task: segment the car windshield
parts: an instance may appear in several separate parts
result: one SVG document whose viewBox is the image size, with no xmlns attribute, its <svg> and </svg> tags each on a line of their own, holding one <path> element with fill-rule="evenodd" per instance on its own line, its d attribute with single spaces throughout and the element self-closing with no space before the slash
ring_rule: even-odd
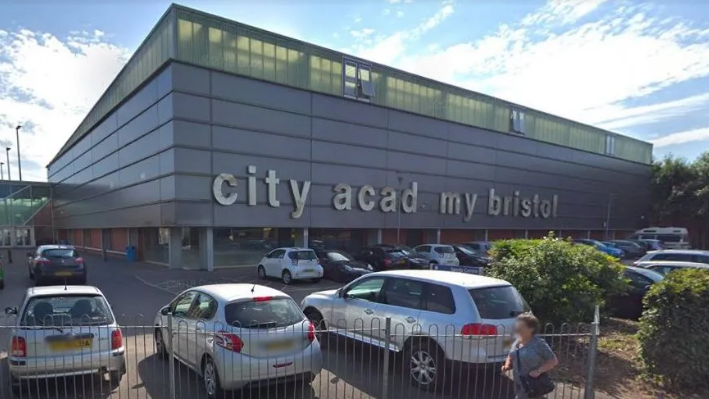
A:
<svg viewBox="0 0 709 399">
<path fill-rule="evenodd" d="M 21 320 L 21 326 L 36 327 L 55 327 L 78 326 L 108 325 L 114 322 L 109 306 L 103 297 L 99 295 L 58 295 L 54 296 L 42 296 L 32 297 L 27 304 Z"/>
<path fill-rule="evenodd" d="M 314 251 L 310 250 L 307 250 L 303 251 L 293 251 L 288 254 L 289 258 L 295 260 L 313 260 L 317 259 L 317 257 Z"/>
<path fill-rule="evenodd" d="M 255 300 L 236 302 L 227 304 L 224 309 L 226 321 L 229 325 L 240 328 L 257 329 L 263 329 L 290 326 L 303 321 L 305 318 L 296 303 L 290 298 L 258 298 Z"/>
<path fill-rule="evenodd" d="M 522 313 L 530 311 L 529 307 L 526 302 L 519 293 L 513 286 L 499 286 L 497 287 L 491 287 L 475 289 L 470 289 L 469 292 L 477 308 L 482 319 L 506 319 L 513 318 Z"/>
<path fill-rule="evenodd" d="M 42 256 L 46 258 L 75 258 L 79 257 L 78 252 L 73 249 L 49 249 L 42 251 Z"/>
<path fill-rule="evenodd" d="M 392 257 L 403 257 L 408 255 L 405 253 L 400 249 L 395 249 L 391 248 L 393 249 L 386 249 L 385 252 Z"/>
<path fill-rule="evenodd" d="M 658 282 L 662 280 L 663 280 L 664 276 L 662 274 L 652 270 L 643 268 L 631 268 L 631 270 L 649 279 L 654 282 Z"/>
<path fill-rule="evenodd" d="M 465 254 L 471 256 L 479 256 L 477 252 L 470 248 L 466 246 L 458 246 L 458 249 Z"/>
<path fill-rule="evenodd" d="M 352 261 L 352 258 L 348 255 L 345 253 L 332 251 L 334 252 L 328 252 L 327 255 L 328 259 L 334 262 L 347 261 Z"/>
</svg>

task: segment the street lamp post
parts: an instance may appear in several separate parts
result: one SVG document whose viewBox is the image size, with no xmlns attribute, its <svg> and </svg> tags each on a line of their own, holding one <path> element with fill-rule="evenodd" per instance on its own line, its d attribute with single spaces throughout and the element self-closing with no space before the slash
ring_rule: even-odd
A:
<svg viewBox="0 0 709 399">
<path fill-rule="evenodd" d="M 4 168 L 5 162 L 0 162 L 0 180 L 4 180 Z"/>
<path fill-rule="evenodd" d="M 10 164 L 9 156 L 9 152 L 11 149 L 11 147 L 6 147 L 7 168 L 8 172 L 8 181 L 12 180 L 11 179 Z"/>
<path fill-rule="evenodd" d="M 17 125 L 16 128 L 16 137 L 17 145 L 18 165 L 19 181 L 22 181 L 21 162 L 20 144 L 19 135 L 19 131 L 22 127 L 21 125 Z"/>
<path fill-rule="evenodd" d="M 614 194 L 610 194 L 609 196 L 607 208 L 607 212 L 605 226 L 605 240 L 609 240 L 609 225 L 611 213 L 612 203 L 613 198 Z"/>
</svg>

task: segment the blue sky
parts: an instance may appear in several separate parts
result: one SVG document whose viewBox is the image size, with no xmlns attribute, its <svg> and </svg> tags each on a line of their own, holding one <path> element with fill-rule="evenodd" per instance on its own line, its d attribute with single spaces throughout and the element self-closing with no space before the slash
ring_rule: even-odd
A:
<svg viewBox="0 0 709 399">
<path fill-rule="evenodd" d="M 302 0 L 224 1 L 185 1 L 181 4 L 290 36 L 566 117 L 653 142 L 656 157 L 670 153 L 692 159 L 709 147 L 709 1 L 653 2 L 597 0 L 503 1 L 484 0 L 454 1 L 425 0 L 329 1 Z M 79 1 L 3 1 L 0 5 L 0 119 L 0 144 L 15 147 L 14 125 L 22 123 L 23 178 L 46 180 L 45 166 L 77 126 L 138 45 L 169 5 L 170 1 L 96 1 L 88 5 Z M 11 153 L 11 166 L 16 179 L 16 152 Z"/>
</svg>

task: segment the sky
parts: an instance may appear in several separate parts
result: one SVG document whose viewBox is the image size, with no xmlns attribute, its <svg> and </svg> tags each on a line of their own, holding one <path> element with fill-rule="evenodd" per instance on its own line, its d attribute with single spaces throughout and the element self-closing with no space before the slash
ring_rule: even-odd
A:
<svg viewBox="0 0 709 399">
<path fill-rule="evenodd" d="M 178 3 L 448 83 L 654 143 L 655 158 L 671 154 L 691 160 L 709 148 L 709 2 L 700 0 L 632 1 L 592 0 L 396 0 L 323 1 L 309 0 L 212 1 L 204 0 Z M 12 178 L 17 179 L 16 127 L 19 123 L 22 171 L 24 180 L 46 180 L 46 167 L 170 4 L 167 0 L 97 0 L 90 3 L 77 0 L 0 0 L 0 147 L 12 147 L 9 153 Z"/>
</svg>

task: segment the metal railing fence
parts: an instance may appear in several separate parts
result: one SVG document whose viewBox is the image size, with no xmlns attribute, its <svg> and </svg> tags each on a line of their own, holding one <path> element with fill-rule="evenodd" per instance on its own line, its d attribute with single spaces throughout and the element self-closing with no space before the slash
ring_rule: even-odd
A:
<svg viewBox="0 0 709 399">
<path fill-rule="evenodd" d="M 349 325 L 343 322 L 317 326 L 304 321 L 298 328 L 260 325 L 230 326 L 169 316 L 165 325 L 157 326 L 154 319 L 142 318 L 122 323 L 119 334 L 116 327 L 46 323 L 40 327 L 19 327 L 15 316 L 0 318 L 0 398 L 25 399 L 113 398 L 194 399 L 216 397 L 207 393 L 218 393 L 216 381 L 224 388 L 221 397 L 234 398 L 423 399 L 443 398 L 458 399 L 510 399 L 516 397 L 512 372 L 502 372 L 500 366 L 509 350 L 511 332 L 509 326 L 480 326 L 464 331 L 451 325 L 425 327 L 389 318 L 377 323 L 359 319 Z M 597 314 L 593 324 L 547 325 L 540 334 L 555 352 L 560 364 L 550 374 L 556 383 L 556 390 L 547 397 L 562 399 L 592 399 L 599 323 Z"/>
</svg>

